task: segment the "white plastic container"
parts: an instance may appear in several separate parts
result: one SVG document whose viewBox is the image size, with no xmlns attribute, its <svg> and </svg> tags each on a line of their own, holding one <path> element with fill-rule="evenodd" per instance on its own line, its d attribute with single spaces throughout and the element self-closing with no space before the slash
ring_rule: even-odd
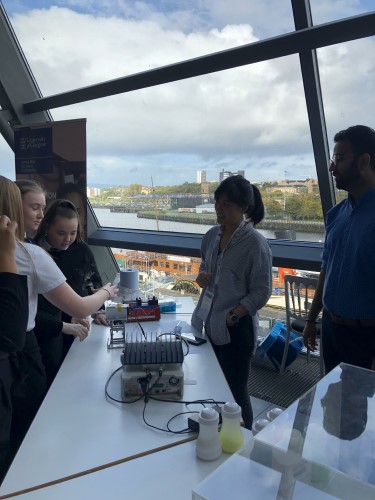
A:
<svg viewBox="0 0 375 500">
<path fill-rule="evenodd" d="M 273 408 L 267 412 L 267 418 L 270 422 L 274 420 L 276 418 L 283 413 L 283 410 L 280 408 L 274 407 L 276 408 Z"/>
<path fill-rule="evenodd" d="M 244 438 L 241 427 L 241 407 L 237 403 L 231 402 L 227 402 L 222 409 L 222 426 L 219 434 L 223 451 L 229 453 L 233 453 L 239 449 L 244 443 Z"/>
<path fill-rule="evenodd" d="M 219 415 L 215 409 L 211 408 L 204 408 L 199 415 L 199 433 L 196 445 L 196 453 L 199 458 L 203 460 L 210 461 L 216 460 L 221 456 L 222 450 L 221 442 L 219 438 L 218 426 L 219 420 Z"/>
</svg>

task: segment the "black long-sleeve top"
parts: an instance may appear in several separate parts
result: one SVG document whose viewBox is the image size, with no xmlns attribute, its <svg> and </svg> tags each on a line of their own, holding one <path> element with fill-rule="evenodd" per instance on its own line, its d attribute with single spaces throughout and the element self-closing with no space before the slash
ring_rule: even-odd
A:
<svg viewBox="0 0 375 500">
<path fill-rule="evenodd" d="M 98 271 L 94 256 L 86 243 L 76 241 L 66 250 L 58 250 L 50 249 L 49 252 L 62 272 L 65 276 L 67 282 L 77 294 L 83 297 L 92 294 L 92 290 L 102 287 L 102 281 Z M 43 338 L 47 339 L 52 336 L 57 336 L 61 333 L 63 322 L 70 322 L 71 317 L 61 311 L 46 300 L 43 296 L 39 296 L 38 303 L 38 311 L 36 316 L 35 329 L 38 340 L 43 341 Z"/>
<path fill-rule="evenodd" d="M 28 299 L 27 276 L 4 272 L 0 274 L 0 314 L 1 318 L 0 327 L 0 351 L 8 353 L 22 350 L 24 344 L 28 318 Z"/>
</svg>

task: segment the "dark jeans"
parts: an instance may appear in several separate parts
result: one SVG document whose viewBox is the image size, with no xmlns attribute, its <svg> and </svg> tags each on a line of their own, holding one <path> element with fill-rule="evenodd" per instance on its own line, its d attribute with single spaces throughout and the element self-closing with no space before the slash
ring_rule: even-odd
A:
<svg viewBox="0 0 375 500">
<path fill-rule="evenodd" d="M 324 359 L 325 370 L 326 374 L 342 362 L 361 367 L 371 369 L 372 363 L 375 356 L 375 327 L 351 327 L 335 324 L 331 319 L 328 314 L 324 312 L 322 322 L 323 359 Z"/>
<path fill-rule="evenodd" d="M 249 316 L 244 316 L 240 321 L 238 325 L 228 328 L 230 334 L 231 342 L 227 344 L 218 346 L 211 342 L 215 353 L 235 400 L 242 410 L 242 417 L 246 428 L 251 430 L 253 421 L 253 413 L 249 394 L 247 386 L 249 375 L 250 363 L 254 348 L 254 334 L 252 318 Z"/>
</svg>

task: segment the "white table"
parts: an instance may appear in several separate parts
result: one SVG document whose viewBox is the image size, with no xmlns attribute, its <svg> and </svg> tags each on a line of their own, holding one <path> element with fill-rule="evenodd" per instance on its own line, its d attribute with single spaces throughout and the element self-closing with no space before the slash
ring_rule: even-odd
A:
<svg viewBox="0 0 375 500">
<path fill-rule="evenodd" d="M 142 419 L 143 401 L 130 404 L 113 403 L 105 398 L 104 386 L 111 373 L 120 366 L 121 349 L 106 350 L 109 328 L 93 325 L 89 338 L 84 343 L 74 342 L 21 447 L 0 489 L 0 496 L 62 478 L 182 440 L 186 435 L 170 434 L 147 427 Z M 183 367 L 185 380 L 184 391 L 184 401 L 210 398 L 219 401 L 227 401 L 233 398 L 209 342 L 198 347 L 191 346 L 190 354 L 184 360 Z M 146 410 L 146 419 L 151 424 L 164 429 L 167 421 L 174 415 L 187 409 L 182 403 L 169 403 L 150 400 Z M 164 314 L 160 322 L 142 322 L 145 332 L 164 331 L 163 324 L 170 326 L 172 321 L 182 320 L 189 321 L 194 305 L 191 298 L 182 298 L 175 314 Z M 109 384 L 109 391 L 115 398 L 120 398 L 120 371 Z M 187 426 L 187 417 L 175 419 L 172 428 L 178 430 Z M 139 331 L 139 324 L 126 324 L 127 331 Z M 141 471 L 138 477 L 141 483 L 145 473 Z M 201 411 L 202 406 L 194 406 L 193 410 Z"/>
<path fill-rule="evenodd" d="M 121 498 L 136 500 L 192 500 L 192 489 L 227 459 L 229 455 L 223 453 L 219 459 L 211 462 L 206 462 L 196 458 L 195 449 L 195 441 L 152 454 L 75 479 L 66 481 L 17 496 L 16 498 L 28 500 L 77 500 L 117 500 Z M 251 433 L 244 429 L 247 442 L 250 438 Z"/>
</svg>

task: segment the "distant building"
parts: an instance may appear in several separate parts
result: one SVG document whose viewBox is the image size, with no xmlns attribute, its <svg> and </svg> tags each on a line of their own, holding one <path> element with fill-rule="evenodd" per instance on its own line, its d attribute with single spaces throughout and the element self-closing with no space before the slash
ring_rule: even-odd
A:
<svg viewBox="0 0 375 500">
<path fill-rule="evenodd" d="M 230 171 L 224 171 L 224 168 L 219 174 L 219 181 L 221 182 L 225 179 L 231 176 L 236 175 L 240 175 L 245 178 L 245 171 L 243 170 L 238 170 L 237 173 L 234 173 Z"/>
<path fill-rule="evenodd" d="M 184 208 L 194 208 L 206 202 L 206 198 L 198 195 L 175 195 L 177 196 L 172 196 L 170 200 L 171 204 L 171 209 L 176 210 Z M 213 201 L 213 197 L 212 195 L 207 198 L 208 203 Z"/>
<path fill-rule="evenodd" d="M 147 195 L 151 193 L 153 189 L 152 188 L 152 187 L 142 185 L 141 190 L 141 194 Z"/>
<path fill-rule="evenodd" d="M 215 213 L 215 206 L 214 204 L 206 203 L 205 204 L 199 205 L 196 206 L 196 213 L 202 214 L 203 213 Z"/>
<path fill-rule="evenodd" d="M 197 183 L 201 183 L 206 182 L 207 178 L 206 177 L 206 171 L 197 171 Z"/>
<path fill-rule="evenodd" d="M 101 192 L 102 191 L 98 188 L 93 188 L 87 187 L 87 197 L 92 197 L 99 196 Z"/>
<path fill-rule="evenodd" d="M 311 179 L 299 180 L 294 180 L 276 181 L 268 183 L 265 189 L 270 192 L 277 191 L 294 194 L 304 191 L 310 194 L 318 191 L 318 181 L 315 179 L 309 178 Z"/>
</svg>

